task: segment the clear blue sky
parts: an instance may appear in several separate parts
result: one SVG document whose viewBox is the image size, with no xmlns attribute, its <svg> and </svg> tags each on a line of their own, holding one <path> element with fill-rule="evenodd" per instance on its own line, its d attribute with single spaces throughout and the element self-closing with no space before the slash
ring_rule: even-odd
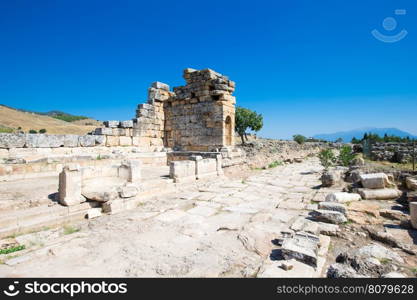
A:
<svg viewBox="0 0 417 300">
<path fill-rule="evenodd" d="M 146 1 L 66 0 L 52 1 L 14 0 L 0 2 L 0 103 L 15 107 L 39 111 L 57 110 L 86 115 L 99 119 L 129 119 L 134 116 L 136 105 L 146 100 L 147 89 L 152 81 L 162 81 L 172 86 L 183 85 L 182 70 L 187 67 L 213 69 L 228 76 L 237 83 L 236 94 L 238 105 L 253 109 L 264 115 L 265 126 L 261 133 L 265 137 L 287 138 L 296 133 L 307 135 L 345 130 L 366 126 L 395 127 L 417 134 L 417 1 L 411 0 L 339 1 L 335 0 L 251 1 Z M 383 43 L 370 34 L 374 28 L 386 35 L 394 35 L 405 29 L 409 33 L 404 39 L 395 43 Z M 387 31 L 381 22 L 388 17 L 393 17 L 397 22 L 397 28 Z M 395 15 L 394 9 L 406 9 L 406 15 Z"/>
</svg>

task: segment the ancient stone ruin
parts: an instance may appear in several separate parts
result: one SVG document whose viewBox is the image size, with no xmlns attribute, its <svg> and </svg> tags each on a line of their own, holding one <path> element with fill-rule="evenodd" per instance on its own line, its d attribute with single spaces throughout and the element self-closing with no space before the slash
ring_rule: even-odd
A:
<svg viewBox="0 0 417 300">
<path fill-rule="evenodd" d="M 133 145 L 149 149 L 156 149 L 164 147 L 176 150 L 197 151 L 214 151 L 219 148 L 234 146 L 234 140 L 235 98 L 232 94 L 235 87 L 235 83 L 219 73 L 209 69 L 199 71 L 192 69 L 185 69 L 183 75 L 186 82 L 186 86 L 174 87 L 173 92 L 169 91 L 169 86 L 160 82 L 154 82 L 149 89 L 147 103 L 139 105 L 134 119 L 126 121 L 105 121 L 105 128 L 98 128 L 94 133 L 98 135 L 106 135 L 107 146 L 128 146 Z"/>
</svg>

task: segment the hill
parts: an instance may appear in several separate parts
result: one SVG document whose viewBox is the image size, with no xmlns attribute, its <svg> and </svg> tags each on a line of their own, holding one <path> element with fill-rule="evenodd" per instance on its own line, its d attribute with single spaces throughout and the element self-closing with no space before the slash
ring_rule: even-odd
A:
<svg viewBox="0 0 417 300">
<path fill-rule="evenodd" d="M 350 142 L 354 136 L 356 139 L 361 139 L 365 133 L 372 133 L 377 134 L 382 137 L 386 134 L 391 135 L 398 136 L 403 138 L 408 136 L 411 138 L 417 138 L 417 137 L 410 133 L 401 130 L 396 128 L 376 128 L 371 127 L 365 128 L 356 129 L 349 131 L 340 132 L 325 134 L 318 134 L 313 136 L 313 138 L 318 139 L 322 139 L 328 141 L 334 141 L 339 138 L 343 138 L 343 142 Z"/>
<path fill-rule="evenodd" d="M 93 130 L 101 124 L 95 120 L 88 119 L 83 119 L 84 124 L 69 122 L 64 121 L 44 114 L 19 110 L 6 106 L 0 105 L 0 127 L 3 132 L 16 130 L 20 127 L 22 131 L 27 132 L 32 129 L 38 131 L 41 129 L 46 129 L 49 134 L 85 134 Z M 87 123 L 92 125 L 83 125 Z"/>
</svg>

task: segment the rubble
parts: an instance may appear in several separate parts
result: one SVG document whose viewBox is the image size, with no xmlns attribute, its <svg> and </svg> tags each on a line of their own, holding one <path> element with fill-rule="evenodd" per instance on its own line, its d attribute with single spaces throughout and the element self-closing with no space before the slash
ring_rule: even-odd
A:
<svg viewBox="0 0 417 300">
<path fill-rule="evenodd" d="M 386 200 L 395 199 L 401 196 L 402 194 L 403 193 L 399 190 L 392 188 L 383 188 L 381 189 L 358 189 L 358 192 L 363 199 L 370 200 L 370 199 L 377 200 Z"/>
<path fill-rule="evenodd" d="M 339 192 L 335 192 L 337 193 L 332 193 L 327 195 L 325 200 L 328 202 L 346 203 L 348 202 L 357 201 L 361 200 L 361 196 L 359 194 L 353 193 Z"/>
<path fill-rule="evenodd" d="M 348 221 L 344 214 L 337 211 L 319 209 L 314 211 L 311 214 L 314 219 L 318 221 L 335 224 L 342 224 Z"/>
<path fill-rule="evenodd" d="M 291 259 L 295 259 L 311 266 L 316 267 L 317 265 L 317 260 L 319 240 L 318 236 L 306 233 L 299 232 L 294 235 L 294 237 L 284 239 L 281 249 L 282 256 L 287 260 Z"/>
</svg>

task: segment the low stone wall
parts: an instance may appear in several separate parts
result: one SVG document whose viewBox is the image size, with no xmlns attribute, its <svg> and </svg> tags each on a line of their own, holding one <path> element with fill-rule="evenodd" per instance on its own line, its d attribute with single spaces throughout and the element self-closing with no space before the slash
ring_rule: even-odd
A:
<svg viewBox="0 0 417 300">
<path fill-rule="evenodd" d="M 372 160 L 385 161 L 389 161 L 399 163 L 405 163 L 412 162 L 413 154 L 413 143 L 376 143 L 372 145 L 370 153 L 370 157 Z M 417 148 L 416 151 L 417 153 Z"/>
<path fill-rule="evenodd" d="M 62 170 L 65 164 L 77 162 L 81 167 L 93 166 L 91 167 L 100 167 L 111 164 L 117 164 L 126 159 L 134 159 L 139 160 L 143 165 L 160 166 L 167 166 L 167 152 L 138 152 L 137 147 L 93 147 L 91 148 L 20 148 L 7 150 L 3 157 L 0 154 L 0 160 L 4 161 L 0 165 L 0 181 L 9 181 L 28 178 L 37 178 L 47 176 L 57 176 Z"/>
<path fill-rule="evenodd" d="M 269 139 L 263 139 L 259 138 L 244 145 L 239 145 L 239 147 L 245 154 L 242 159 L 250 168 L 262 168 L 275 161 L 288 162 L 293 162 L 299 159 L 318 154 L 322 149 L 330 147 L 329 145 L 324 143 L 308 142 L 303 144 L 299 144 L 294 141 L 277 140 Z"/>
<path fill-rule="evenodd" d="M 152 144 L 143 138 L 135 136 L 119 134 L 121 135 L 85 135 L 81 136 L 77 135 L 60 135 L 38 134 L 24 134 L 4 133 L 0 133 L 0 150 L 4 149 L 8 150 L 18 148 L 58 148 L 63 147 L 67 148 L 88 147 L 92 147 L 103 146 L 107 147 L 128 146 L 135 146 L 143 148 L 146 151 L 160 151 L 164 148 L 162 143 L 156 144 Z M 114 128 L 117 130 L 128 130 L 124 128 Z"/>
<path fill-rule="evenodd" d="M 192 156 L 190 160 L 170 161 L 170 176 L 174 181 L 176 183 L 188 183 L 207 178 L 214 178 L 223 175 L 222 166 L 222 158 L 220 154 L 213 158 L 203 158 L 200 156 Z"/>
</svg>

